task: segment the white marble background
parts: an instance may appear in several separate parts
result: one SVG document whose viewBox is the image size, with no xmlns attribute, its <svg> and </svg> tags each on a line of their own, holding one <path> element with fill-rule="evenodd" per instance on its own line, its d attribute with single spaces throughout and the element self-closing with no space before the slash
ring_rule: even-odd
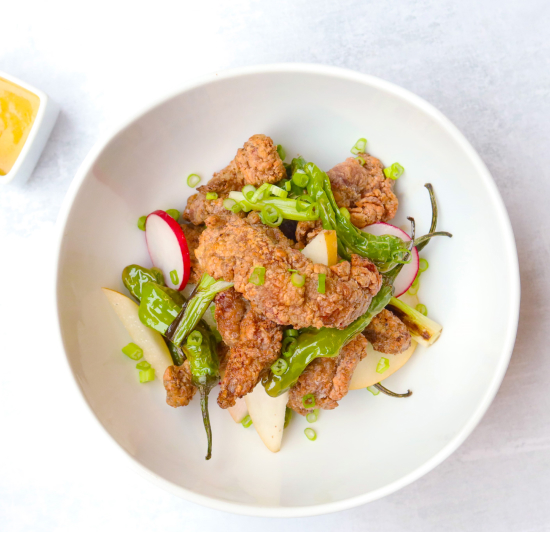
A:
<svg viewBox="0 0 550 533">
<path fill-rule="evenodd" d="M 550 209 L 550 3 L 544 0 L 416 0 L 407 2 L 373 0 L 259 0 L 154 2 L 15 0 L 0 2 L 0 68 L 45 90 L 63 106 L 53 136 L 27 186 L 0 188 L 0 439 L 0 531 L 99 530 L 220 531 L 281 530 L 365 531 L 378 530 L 542 530 L 550 528 L 550 361 L 547 343 L 550 245 Z M 511 217 L 519 250 L 523 291 L 518 338 L 510 367 L 496 399 L 478 428 L 457 452 L 434 471 L 412 485 L 380 501 L 338 514 L 293 520 L 250 518 L 225 514 L 185 502 L 153 486 L 115 462 L 107 443 L 78 401 L 54 343 L 49 304 L 54 225 L 62 199 L 82 159 L 100 135 L 142 103 L 200 74 L 230 67 L 285 61 L 317 62 L 346 67 L 384 78 L 415 92 L 439 108 L 463 131 L 492 171 Z M 488 271 L 488 284 L 499 278 Z"/>
</svg>

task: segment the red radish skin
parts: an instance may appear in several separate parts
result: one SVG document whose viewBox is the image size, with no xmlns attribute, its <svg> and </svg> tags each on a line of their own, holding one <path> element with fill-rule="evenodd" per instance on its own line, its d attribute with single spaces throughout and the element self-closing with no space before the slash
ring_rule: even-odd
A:
<svg viewBox="0 0 550 533">
<path fill-rule="evenodd" d="M 190 257 L 187 242 L 183 231 L 177 222 L 172 217 L 162 210 L 157 210 L 148 215 L 145 228 L 146 240 L 149 253 L 154 266 L 158 268 L 163 272 L 166 285 L 171 288 L 177 290 L 182 290 L 186 285 L 188 281 L 190 273 Z M 178 276 L 178 284 L 174 284 L 171 279 L 170 274 L 175 269 Z"/>
<path fill-rule="evenodd" d="M 412 258 L 410 263 L 406 264 L 398 275 L 394 283 L 395 292 L 393 296 L 398 297 L 407 292 L 417 275 L 419 268 L 419 256 L 416 246 L 412 250 Z M 406 242 L 410 241 L 410 236 L 404 231 L 397 227 L 387 223 L 379 222 L 368 226 L 361 231 L 377 236 L 386 235 L 392 235 L 400 238 Z"/>
</svg>

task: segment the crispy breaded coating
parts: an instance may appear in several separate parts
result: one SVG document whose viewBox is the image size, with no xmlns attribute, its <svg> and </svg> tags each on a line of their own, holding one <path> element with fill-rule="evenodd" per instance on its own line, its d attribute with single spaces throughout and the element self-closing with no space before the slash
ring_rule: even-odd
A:
<svg viewBox="0 0 550 533">
<path fill-rule="evenodd" d="M 195 386 L 192 382 L 192 378 L 189 361 L 185 360 L 181 366 L 177 366 L 173 365 L 168 367 L 164 373 L 163 380 L 167 395 L 166 401 L 168 405 L 175 407 L 186 406 L 193 397 L 197 390 Z"/>
<path fill-rule="evenodd" d="M 376 158 L 365 153 L 359 154 L 365 161 L 364 166 L 356 158 L 349 158 L 334 167 L 327 173 L 330 179 L 332 190 L 338 207 L 345 207 L 349 209 L 352 223 L 359 228 L 361 228 L 379 221 L 389 221 L 395 216 L 398 206 L 398 201 L 393 191 L 393 180 L 384 176 L 382 163 Z"/>
<path fill-rule="evenodd" d="M 198 193 L 191 196 L 188 200 L 187 205 L 182 215 L 183 219 L 197 226 L 202 225 L 209 216 L 214 215 L 224 217 L 232 214 L 223 205 L 224 198 L 220 197 L 215 200 L 206 200 L 206 194 Z M 238 216 L 244 216 L 241 212 Z"/>
<path fill-rule="evenodd" d="M 240 293 L 236 292 L 233 287 L 215 295 L 215 317 L 220 334 L 225 344 L 232 348 L 239 340 L 240 335 L 241 323 L 248 309 L 249 305 Z"/>
<path fill-rule="evenodd" d="M 252 309 L 249 309 L 240 324 L 239 342 L 231 347 L 227 359 L 224 378 L 222 379 L 220 392 L 218 396 L 218 403 L 221 408 L 227 408 L 235 404 L 236 399 L 241 397 L 252 391 L 260 379 L 262 372 L 271 366 L 280 354 L 282 338 L 282 328 Z"/>
<path fill-rule="evenodd" d="M 207 184 L 197 188 L 198 192 L 205 194 L 209 192 L 216 192 L 219 194 L 227 194 L 232 191 L 240 191 L 245 184 L 244 176 L 239 170 L 234 159 L 223 169 L 219 172 L 215 173 Z"/>
<path fill-rule="evenodd" d="M 191 268 L 189 280 L 189 283 L 198 284 L 204 272 L 197 259 L 195 253 L 195 249 L 198 248 L 200 235 L 205 228 L 202 226 L 196 226 L 189 224 L 180 224 L 184 233 L 188 247 L 190 258 Z"/>
<path fill-rule="evenodd" d="M 295 236 L 297 243 L 297 248 L 302 249 L 310 242 L 323 230 L 322 224 L 320 220 L 313 221 L 298 221 L 296 228 Z"/>
<path fill-rule="evenodd" d="M 318 358 L 309 364 L 296 383 L 290 390 L 288 406 L 298 413 L 305 416 L 314 409 L 305 409 L 301 400 L 308 394 L 313 394 L 315 398 L 315 408 L 328 409 L 335 409 L 338 405 L 337 400 L 341 399 L 347 394 L 352 375 L 359 362 L 366 356 L 367 342 L 363 336 L 359 334 L 343 347 L 338 357 L 330 358 Z"/>
<path fill-rule="evenodd" d="M 401 353 L 409 348 L 411 344 L 411 337 L 407 328 L 399 318 L 385 308 L 371 322 L 363 332 L 364 335 L 373 346 L 376 351 L 388 354 L 397 354 Z"/>
<path fill-rule="evenodd" d="M 246 182 L 257 187 L 265 183 L 275 183 L 286 177 L 286 172 L 283 163 L 271 138 L 262 134 L 258 134 L 252 136 L 237 153 L 234 161 L 238 169 L 243 175 Z"/>
<path fill-rule="evenodd" d="M 382 279 L 374 264 L 366 259 L 353 254 L 351 263 L 344 262 L 329 268 L 320 264 L 315 264 L 293 247 L 293 243 L 276 228 L 270 228 L 260 223 L 257 214 L 253 213 L 246 220 L 234 216 L 221 220 L 217 217 L 207 218 L 207 229 L 202 233 L 196 254 L 202 267 L 214 278 L 234 282 L 235 290 L 242 293 L 255 310 L 278 324 L 301 328 L 311 326 L 319 328 L 324 326 L 342 329 L 366 312 L 372 298 L 380 289 Z M 256 267 L 265 267 L 265 282 L 260 286 L 249 281 Z M 306 278 L 304 285 L 298 288 L 290 281 L 294 270 Z M 324 294 L 318 292 L 318 276 L 321 272 L 326 275 Z"/>
</svg>

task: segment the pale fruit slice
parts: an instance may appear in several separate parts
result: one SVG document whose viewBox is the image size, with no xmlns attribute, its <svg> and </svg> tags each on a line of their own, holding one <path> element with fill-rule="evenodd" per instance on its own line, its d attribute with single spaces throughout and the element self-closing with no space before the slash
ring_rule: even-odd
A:
<svg viewBox="0 0 550 533">
<path fill-rule="evenodd" d="M 118 292 L 104 287 L 103 291 L 112 307 L 135 343 L 143 350 L 144 358 L 155 370 L 155 375 L 161 384 L 163 375 L 166 368 L 173 364 L 169 351 L 161 335 L 156 331 L 142 324 L 138 315 L 139 306 L 133 300 Z"/>
<path fill-rule="evenodd" d="M 261 382 L 256 385 L 253 391 L 244 397 L 251 418 L 254 426 L 260 437 L 268 449 L 274 453 L 280 451 L 284 427 L 285 414 L 289 393 L 287 392 L 275 398 L 268 395 Z"/>
<path fill-rule="evenodd" d="M 411 340 L 411 346 L 403 353 L 394 355 L 381 353 L 375 350 L 369 342 L 367 349 L 367 355 L 357 366 L 352 376 L 349 389 L 354 390 L 368 387 L 380 382 L 390 376 L 402 367 L 410 358 L 414 352 L 417 345 L 416 340 Z M 382 373 L 376 371 L 377 366 L 381 358 L 386 358 L 389 362 L 389 368 Z"/>
<path fill-rule="evenodd" d="M 418 273 L 419 265 L 419 255 L 415 246 L 412 250 L 412 255 L 410 263 L 406 264 L 396 278 L 394 282 L 395 296 L 397 297 L 405 293 L 411 286 Z M 410 236 L 405 232 L 399 228 L 390 224 L 382 222 L 379 222 L 366 227 L 361 231 L 377 236 L 386 235 L 390 235 L 398 237 L 406 242 L 410 241 Z"/>
<path fill-rule="evenodd" d="M 337 240 L 336 231 L 332 230 L 323 230 L 302 250 L 302 254 L 315 263 L 331 266 L 337 264 Z"/>
<path fill-rule="evenodd" d="M 248 408 L 244 397 L 237 399 L 235 405 L 227 409 L 235 422 L 240 424 L 244 418 L 248 415 Z"/>
</svg>

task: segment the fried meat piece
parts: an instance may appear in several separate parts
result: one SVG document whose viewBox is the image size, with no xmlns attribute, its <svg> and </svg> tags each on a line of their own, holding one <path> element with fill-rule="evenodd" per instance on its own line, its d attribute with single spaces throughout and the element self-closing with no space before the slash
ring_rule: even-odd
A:
<svg viewBox="0 0 550 533">
<path fill-rule="evenodd" d="M 328 410 L 338 407 L 337 401 L 342 399 L 347 393 L 353 372 L 359 362 L 366 356 L 367 342 L 363 335 L 359 334 L 342 348 L 338 357 L 330 358 L 318 358 L 309 364 L 296 383 L 290 390 L 288 406 L 298 413 L 305 416 L 314 408 L 306 409 L 302 402 L 303 397 L 309 394 L 313 394 L 315 398 L 315 407 Z"/>
<path fill-rule="evenodd" d="M 207 229 L 202 233 L 196 254 L 202 267 L 214 278 L 234 282 L 235 290 L 243 294 L 251 304 L 252 308 L 278 324 L 301 328 L 311 326 L 318 328 L 325 326 L 342 329 L 366 312 L 372 298 L 380 290 L 381 278 L 373 262 L 353 254 L 351 263 L 343 262 L 331 267 L 313 263 L 300 252 L 292 247 L 293 243 L 276 228 L 270 228 L 260 223 L 256 213 L 252 213 L 246 220 L 233 216 L 223 220 L 213 217 L 207 219 Z M 249 281 L 256 267 L 265 268 L 264 284 L 257 285 Z M 306 278 L 304 285 L 298 288 L 290 281 L 294 270 Z M 325 273 L 325 294 L 318 293 L 318 276 Z"/>
<path fill-rule="evenodd" d="M 259 381 L 264 370 L 270 367 L 280 354 L 282 338 L 282 328 L 270 320 L 252 309 L 248 309 L 240 324 L 239 341 L 232 346 L 228 354 L 224 377 L 221 382 L 221 388 L 218 398 L 218 403 L 221 408 L 228 408 L 235 404 L 236 399 L 241 397 L 252 391 Z"/>
<path fill-rule="evenodd" d="M 345 207 L 349 209 L 352 223 L 359 228 L 361 228 L 379 221 L 388 221 L 394 217 L 398 207 L 398 201 L 393 191 L 393 180 L 384 176 L 382 163 L 376 158 L 365 153 L 358 155 L 366 162 L 362 165 L 356 158 L 349 158 L 334 167 L 327 173 L 330 179 L 332 190 L 338 207 Z"/>
<path fill-rule="evenodd" d="M 237 153 L 233 161 L 221 171 L 214 174 L 211 180 L 205 185 L 198 188 L 198 193 L 190 197 L 183 214 L 184 219 L 196 225 L 203 224 L 206 218 L 212 214 L 224 215 L 227 211 L 223 206 L 223 199 L 232 191 L 240 191 L 245 184 L 251 184 L 257 187 L 264 183 L 274 183 L 286 177 L 286 171 L 272 139 L 262 134 L 258 134 L 251 137 Z M 219 194 L 217 200 L 206 200 L 207 192 L 215 192 Z"/>
<path fill-rule="evenodd" d="M 299 249 L 303 249 L 310 242 L 323 230 L 322 224 L 320 220 L 316 220 L 314 221 L 300 221 L 297 223 L 295 235 L 297 244 Z"/>
<path fill-rule="evenodd" d="M 217 294 L 215 298 L 215 317 L 220 334 L 225 344 L 230 347 L 234 346 L 238 343 L 240 336 L 241 323 L 249 307 L 248 304 L 241 294 L 235 291 L 233 287 Z"/>
<path fill-rule="evenodd" d="M 164 373 L 163 380 L 167 395 L 166 401 L 168 405 L 175 407 L 186 406 L 193 397 L 197 390 L 195 386 L 192 382 L 192 378 L 189 361 L 187 360 L 180 366 L 169 366 Z"/>
<path fill-rule="evenodd" d="M 397 354 L 401 353 L 409 348 L 411 344 L 411 337 L 409 332 L 401 320 L 388 310 L 385 309 L 373 318 L 373 319 L 363 332 L 364 335 L 373 346 L 376 351 L 388 354 Z"/>
<path fill-rule="evenodd" d="M 190 258 L 191 270 L 190 272 L 189 283 L 198 284 L 204 272 L 197 259 L 195 253 L 195 249 L 198 248 L 200 235 L 204 229 L 204 226 L 196 226 L 189 224 L 180 224 L 184 233 L 188 247 Z"/>
</svg>

